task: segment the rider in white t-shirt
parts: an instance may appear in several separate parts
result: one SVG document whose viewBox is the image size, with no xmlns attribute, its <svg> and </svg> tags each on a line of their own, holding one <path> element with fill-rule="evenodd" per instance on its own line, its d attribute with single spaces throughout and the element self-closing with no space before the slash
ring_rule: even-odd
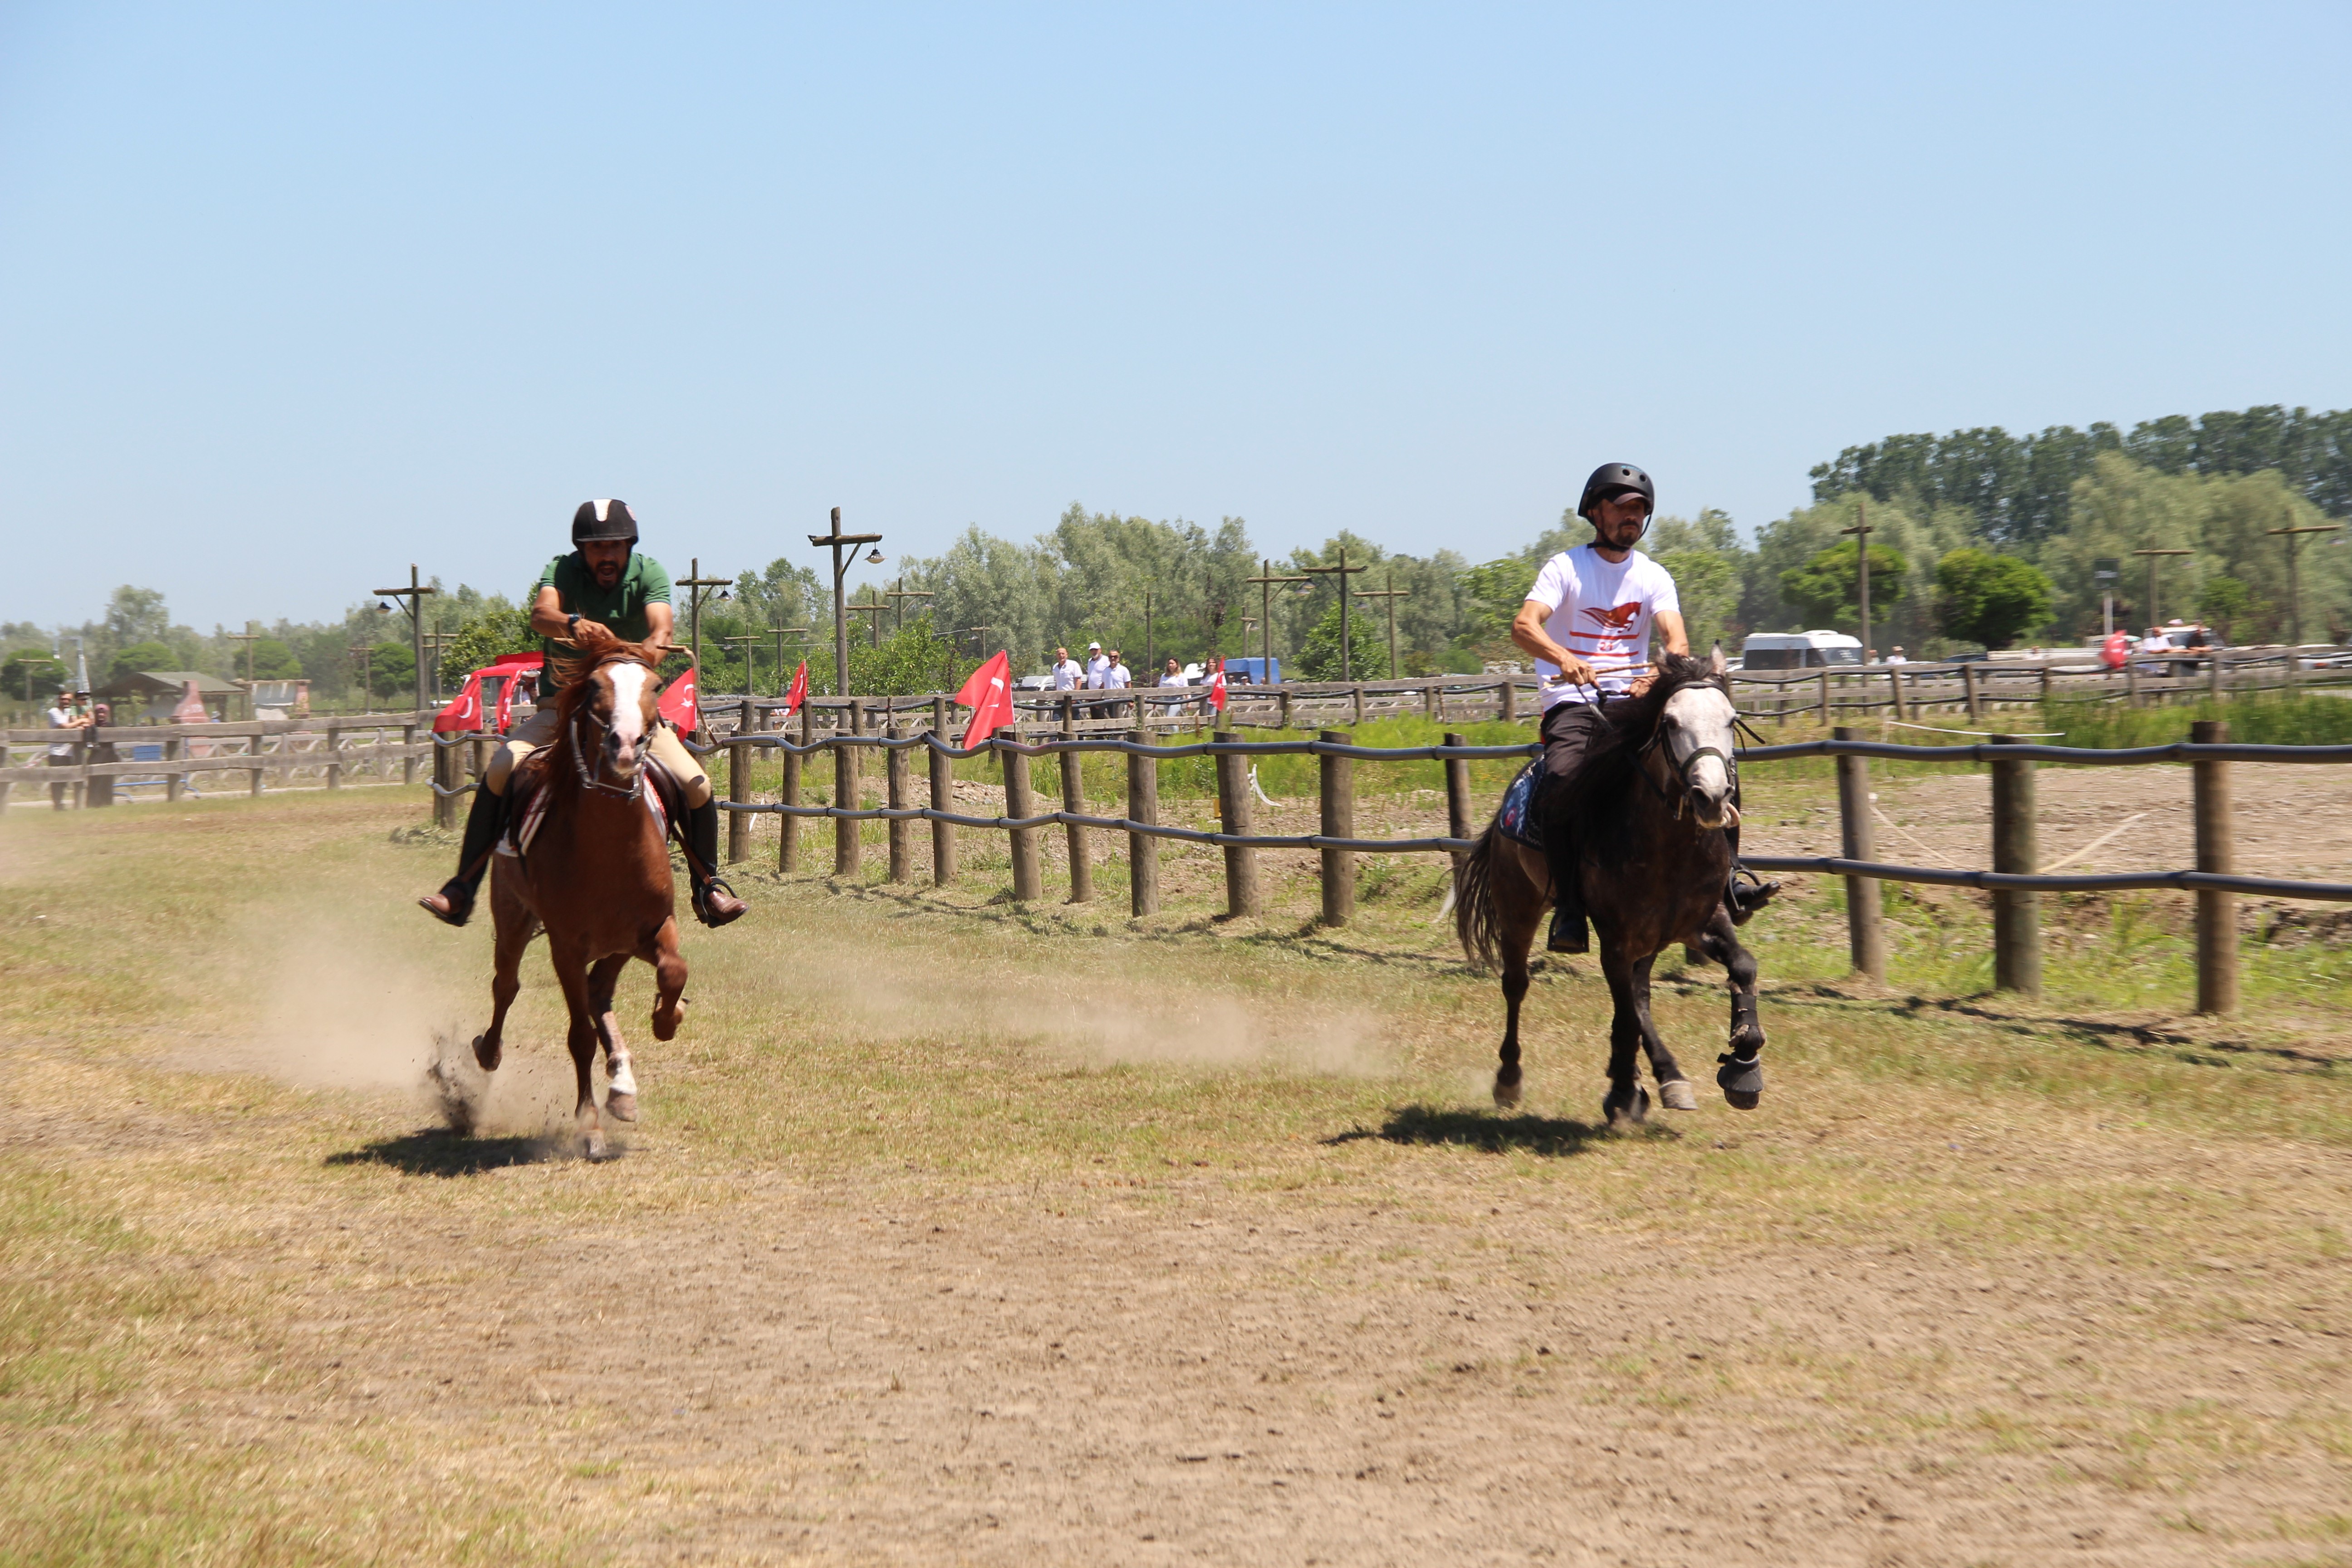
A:
<svg viewBox="0 0 2352 1568">
<path fill-rule="evenodd" d="M 1591 740 L 1607 730 L 1606 710 L 1612 701 L 1646 691 L 1652 673 L 1649 650 L 1654 632 L 1670 654 L 1689 654 L 1675 585 L 1663 566 L 1633 548 L 1646 531 L 1656 497 L 1650 476 L 1631 465 L 1607 463 L 1590 476 L 1577 510 L 1595 528 L 1593 542 L 1560 552 L 1544 565 L 1511 627 L 1514 643 L 1533 657 L 1541 678 L 1547 791 L 1561 788 L 1580 766 Z M 1556 911 L 1547 947 L 1560 953 L 1588 952 L 1589 935 L 1577 879 L 1574 837 L 1557 822 L 1547 824 L 1546 851 L 1552 868 Z M 1759 889 L 1748 897 L 1747 909 L 1759 906 L 1770 892 Z M 1733 903 L 1736 917 L 1746 919 L 1740 902 Z"/>
</svg>

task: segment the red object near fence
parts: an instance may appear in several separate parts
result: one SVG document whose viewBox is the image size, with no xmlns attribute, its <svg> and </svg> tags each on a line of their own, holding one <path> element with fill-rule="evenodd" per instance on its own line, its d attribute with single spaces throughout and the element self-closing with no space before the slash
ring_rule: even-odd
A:
<svg viewBox="0 0 2352 1568">
<path fill-rule="evenodd" d="M 983 739 L 1015 720 L 1009 669 L 1009 652 L 1001 650 L 974 672 L 955 697 L 958 703 L 974 709 L 973 718 L 960 744 L 969 750 L 977 739 Z"/>
<path fill-rule="evenodd" d="M 660 715 L 682 733 L 692 734 L 699 725 L 698 699 L 698 666 L 690 668 L 674 679 L 660 693 L 657 707 Z"/>
<path fill-rule="evenodd" d="M 2117 631 L 2105 637 L 2101 645 L 2101 661 L 2110 670 L 2122 668 L 2127 661 L 2134 639 L 2128 632 Z"/>
<path fill-rule="evenodd" d="M 524 678 L 535 678 L 543 667 L 544 656 L 535 651 L 505 655 L 468 675 L 458 695 L 441 710 L 432 724 L 435 733 L 466 733 L 487 728 L 503 734 L 511 723 L 514 690 Z M 496 683 L 495 709 L 486 715 L 483 686 L 487 679 Z"/>
<path fill-rule="evenodd" d="M 1213 710 L 1221 713 L 1227 708 L 1227 685 L 1223 659 L 1220 658 L 1214 661 L 1214 668 L 1209 685 L 1209 703 Z"/>
<path fill-rule="evenodd" d="M 804 702 L 807 695 L 807 664 L 803 659 L 797 668 L 787 695 L 783 711 L 787 717 L 798 711 Z"/>
</svg>

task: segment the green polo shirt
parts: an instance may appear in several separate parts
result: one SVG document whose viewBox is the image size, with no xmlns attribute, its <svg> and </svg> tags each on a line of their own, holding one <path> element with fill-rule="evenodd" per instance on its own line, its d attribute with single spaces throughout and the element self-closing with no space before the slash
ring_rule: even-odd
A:
<svg viewBox="0 0 2352 1568">
<path fill-rule="evenodd" d="M 557 590 L 562 609 L 605 626 L 625 641 L 642 641 L 650 632 L 646 605 L 672 603 L 671 579 L 660 563 L 643 552 L 633 551 L 620 578 L 610 590 L 600 586 L 582 553 L 577 550 L 551 560 L 531 589 L 528 602 L 535 602 L 541 590 L 551 586 Z M 542 650 L 551 668 L 560 650 L 552 639 L 542 638 Z"/>
</svg>

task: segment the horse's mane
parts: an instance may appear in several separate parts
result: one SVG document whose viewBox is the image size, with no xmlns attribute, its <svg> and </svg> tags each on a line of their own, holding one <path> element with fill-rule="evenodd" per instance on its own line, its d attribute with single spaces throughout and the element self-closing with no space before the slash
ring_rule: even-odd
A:
<svg viewBox="0 0 2352 1568">
<path fill-rule="evenodd" d="M 570 721 L 582 702 L 587 700 L 594 672 L 614 662 L 635 662 L 650 671 L 656 670 L 662 657 L 641 643 L 624 641 L 607 631 L 584 634 L 574 653 L 551 655 L 548 668 L 558 682 L 557 710 L 568 731 Z"/>
<path fill-rule="evenodd" d="M 1652 686 L 1642 695 L 1611 706 L 1607 710 L 1608 724 L 1587 748 L 1584 761 L 1570 788 L 1558 794 L 1556 810 L 1581 816 L 1618 795 L 1631 784 L 1637 755 L 1657 731 L 1664 720 L 1665 707 L 1675 695 L 1690 687 L 1711 685 L 1728 693 L 1728 679 L 1715 672 L 1709 662 L 1694 657 L 1669 653 L 1659 656 Z"/>
</svg>

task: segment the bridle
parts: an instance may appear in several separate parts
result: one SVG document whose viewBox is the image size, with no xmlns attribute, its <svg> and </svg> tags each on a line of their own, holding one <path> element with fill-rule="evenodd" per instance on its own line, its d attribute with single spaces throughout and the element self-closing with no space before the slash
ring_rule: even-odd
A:
<svg viewBox="0 0 2352 1568">
<path fill-rule="evenodd" d="M 1668 727 L 1666 704 L 1661 704 L 1656 723 L 1649 738 L 1636 749 L 1636 771 L 1664 803 L 1668 804 L 1678 820 L 1688 810 L 1690 791 L 1696 786 L 1691 774 L 1699 762 L 1711 756 L 1723 763 L 1730 785 L 1724 803 L 1727 826 L 1737 826 L 1740 816 L 1734 802 L 1738 783 L 1736 758 L 1713 746 L 1700 746 L 1677 761 L 1665 742 Z M 1661 783 L 1649 765 L 1653 752 L 1664 757 L 1668 768 L 1677 774 L 1684 787 L 1681 792 L 1671 792 Z M 1734 725 L 1741 723 L 1735 710 Z"/>
<path fill-rule="evenodd" d="M 593 718 L 585 696 L 574 710 L 569 723 L 572 756 L 575 771 L 583 788 L 635 802 L 643 797 L 645 768 L 641 760 L 625 788 L 602 780 L 602 751 L 604 741 L 610 738 L 612 727 L 609 721 Z M 594 724 L 600 733 L 594 750 L 601 761 L 593 770 L 587 761 L 589 748 L 583 743 L 583 721 Z"/>
</svg>

